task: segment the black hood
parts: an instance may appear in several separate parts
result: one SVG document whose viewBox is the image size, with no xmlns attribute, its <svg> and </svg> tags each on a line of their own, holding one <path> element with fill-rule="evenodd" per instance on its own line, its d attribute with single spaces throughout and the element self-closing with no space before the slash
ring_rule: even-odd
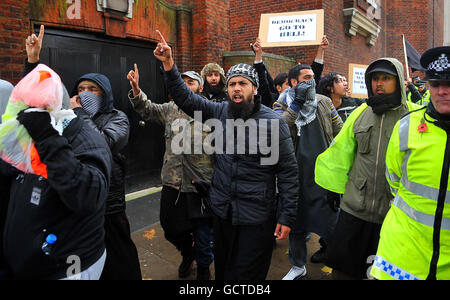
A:
<svg viewBox="0 0 450 300">
<path fill-rule="evenodd" d="M 81 81 L 85 80 L 89 80 L 94 82 L 99 85 L 103 92 L 103 102 L 101 108 L 99 112 L 109 112 L 113 110 L 114 102 L 113 96 L 112 89 L 109 79 L 104 75 L 97 73 L 90 73 L 84 75 L 80 77 L 74 86 L 73 91 L 72 89 L 71 97 L 78 94 L 78 85 Z"/>
</svg>

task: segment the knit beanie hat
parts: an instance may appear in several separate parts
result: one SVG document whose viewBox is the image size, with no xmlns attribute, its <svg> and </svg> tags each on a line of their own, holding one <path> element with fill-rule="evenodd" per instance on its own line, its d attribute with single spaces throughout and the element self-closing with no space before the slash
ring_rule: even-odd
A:
<svg viewBox="0 0 450 300">
<path fill-rule="evenodd" d="M 237 76 L 241 76 L 247 79 L 252 82 L 252 84 L 258 88 L 259 86 L 259 82 L 258 75 L 255 69 L 251 66 L 250 65 L 241 63 L 233 66 L 230 68 L 227 74 L 226 82 L 226 86 L 228 86 L 228 81 L 232 78 Z"/>
</svg>

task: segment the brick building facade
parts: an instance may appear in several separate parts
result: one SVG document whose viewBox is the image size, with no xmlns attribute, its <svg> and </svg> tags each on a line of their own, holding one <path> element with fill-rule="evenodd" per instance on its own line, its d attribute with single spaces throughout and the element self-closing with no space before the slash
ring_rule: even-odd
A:
<svg viewBox="0 0 450 300">
<path fill-rule="evenodd" d="M 227 68 L 233 63 L 240 60 L 251 62 L 252 54 L 249 50 L 249 45 L 258 37 L 260 14 L 318 9 L 325 9 L 325 32 L 331 44 L 325 55 L 326 65 L 325 72 L 333 70 L 346 74 L 349 63 L 366 64 L 377 57 L 388 56 L 403 58 L 401 34 L 405 35 L 414 47 L 421 53 L 430 47 L 444 44 L 444 0 L 428 0 L 420 1 L 402 0 L 380 1 L 352 0 L 294 0 L 281 3 L 270 0 L 245 1 L 237 0 L 135 0 L 131 5 L 132 18 L 117 14 L 113 11 L 105 12 L 98 11 L 96 2 L 105 2 L 92 0 L 54 0 L 50 1 L 28 0 L 3 0 L 0 4 L 0 76 L 16 84 L 20 78 L 23 60 L 25 56 L 24 41 L 34 27 L 40 24 L 67 30 L 87 32 L 123 38 L 155 42 L 156 35 L 155 30 L 160 29 L 174 48 L 177 63 L 182 70 L 189 69 L 200 70 L 205 63 L 215 61 Z M 313 46 L 299 47 L 269 48 L 264 49 L 270 69 L 275 75 L 289 66 L 295 61 L 311 62 L 318 47 Z M 366 43 L 367 37 L 359 33 L 352 35 L 348 31 L 350 19 L 344 16 L 344 9 L 354 9 L 366 16 L 372 2 L 381 4 L 379 16 L 371 20 L 381 29 L 373 45 Z"/>
<path fill-rule="evenodd" d="M 128 154 L 133 153 L 129 167 L 135 175 L 157 173 L 162 164 L 163 146 L 163 135 L 160 128 L 148 125 L 143 128 L 138 127 L 139 119 L 127 102 L 126 96 L 129 86 L 125 76 L 135 60 L 140 61 L 143 88 L 153 100 L 163 102 L 163 86 L 158 69 L 159 65 L 152 53 L 157 41 L 156 29 L 160 30 L 173 48 L 176 62 L 180 70 L 200 70 L 207 62 L 218 62 L 226 70 L 232 65 L 239 62 L 252 63 L 254 56 L 249 46 L 259 34 L 260 14 L 320 9 L 324 9 L 324 31 L 331 43 L 325 54 L 325 73 L 332 71 L 348 74 L 349 63 L 366 64 L 379 57 L 395 57 L 404 62 L 401 34 L 405 35 L 412 45 L 422 54 L 427 48 L 444 44 L 444 15 L 449 15 L 444 8 L 444 0 L 293 0 L 284 2 L 268 0 L 243 1 L 239 0 L 30 0 L 1 0 L 0 5 L 0 77 L 15 84 L 21 79 L 25 56 L 25 39 L 34 29 L 36 33 L 41 23 L 51 35 L 44 39 L 43 61 L 48 63 L 64 77 L 73 80 L 83 72 L 102 72 L 112 78 L 117 106 L 126 112 L 132 126 Z M 286 71 L 297 62 L 312 62 L 318 46 L 291 47 L 265 48 L 263 57 L 273 76 Z M 150 139 L 147 152 L 141 151 L 143 138 Z M 72 64 L 68 68 L 59 64 Z M 147 165 L 141 165 L 144 160 L 149 161 Z"/>
</svg>

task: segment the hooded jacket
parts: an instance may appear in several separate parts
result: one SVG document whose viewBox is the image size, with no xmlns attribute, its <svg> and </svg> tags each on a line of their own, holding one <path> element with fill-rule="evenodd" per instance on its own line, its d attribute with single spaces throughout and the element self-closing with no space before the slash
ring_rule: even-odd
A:
<svg viewBox="0 0 450 300">
<path fill-rule="evenodd" d="M 393 198 L 385 176 L 386 166 L 385 162 L 387 146 L 395 124 L 407 111 L 418 108 L 414 104 L 408 103 L 404 83 L 403 66 L 396 58 L 381 58 L 367 67 L 365 80 L 368 90 L 368 97 L 373 96 L 371 85 L 372 77 L 370 73 L 377 61 L 384 60 L 394 64 L 397 74 L 397 89 L 400 89 L 401 98 L 398 106 L 379 115 L 375 114 L 367 104 L 363 104 L 359 107 L 349 116 L 340 132 L 336 137 L 331 146 L 317 158 L 315 172 L 315 180 L 320 186 L 337 193 L 344 194 L 341 204 L 341 209 L 350 214 L 365 221 L 374 223 L 381 224 L 390 206 L 390 202 Z"/>
<path fill-rule="evenodd" d="M 120 153 L 128 143 L 129 133 L 129 121 L 125 113 L 114 108 L 114 102 L 112 90 L 109 79 L 104 75 L 96 73 L 90 73 L 84 75 L 78 79 L 72 91 L 71 96 L 78 95 L 78 85 L 81 81 L 86 80 L 92 81 L 99 85 L 103 92 L 102 103 L 100 109 L 92 118 L 81 108 L 75 108 L 74 111 L 78 117 L 82 119 L 92 128 L 104 137 L 111 151 L 113 158 L 112 163 L 111 180 L 109 193 L 106 204 L 106 214 L 110 214 L 124 211 L 126 207 L 125 200 L 125 157 Z"/>
</svg>

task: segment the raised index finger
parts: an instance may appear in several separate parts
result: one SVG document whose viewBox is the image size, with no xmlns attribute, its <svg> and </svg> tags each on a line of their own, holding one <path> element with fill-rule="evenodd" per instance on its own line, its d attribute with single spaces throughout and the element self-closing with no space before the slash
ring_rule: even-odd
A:
<svg viewBox="0 0 450 300">
<path fill-rule="evenodd" d="M 138 67 L 136 63 L 134 65 L 135 72 L 138 76 L 139 74 Z"/>
<path fill-rule="evenodd" d="M 41 25 L 40 28 L 40 30 L 38 38 L 39 41 L 43 41 L 42 40 L 44 36 L 44 25 Z"/>
<path fill-rule="evenodd" d="M 159 30 L 156 30 L 156 31 L 159 35 L 161 40 L 164 45 L 168 45 L 166 41 L 163 36 Z"/>
</svg>

